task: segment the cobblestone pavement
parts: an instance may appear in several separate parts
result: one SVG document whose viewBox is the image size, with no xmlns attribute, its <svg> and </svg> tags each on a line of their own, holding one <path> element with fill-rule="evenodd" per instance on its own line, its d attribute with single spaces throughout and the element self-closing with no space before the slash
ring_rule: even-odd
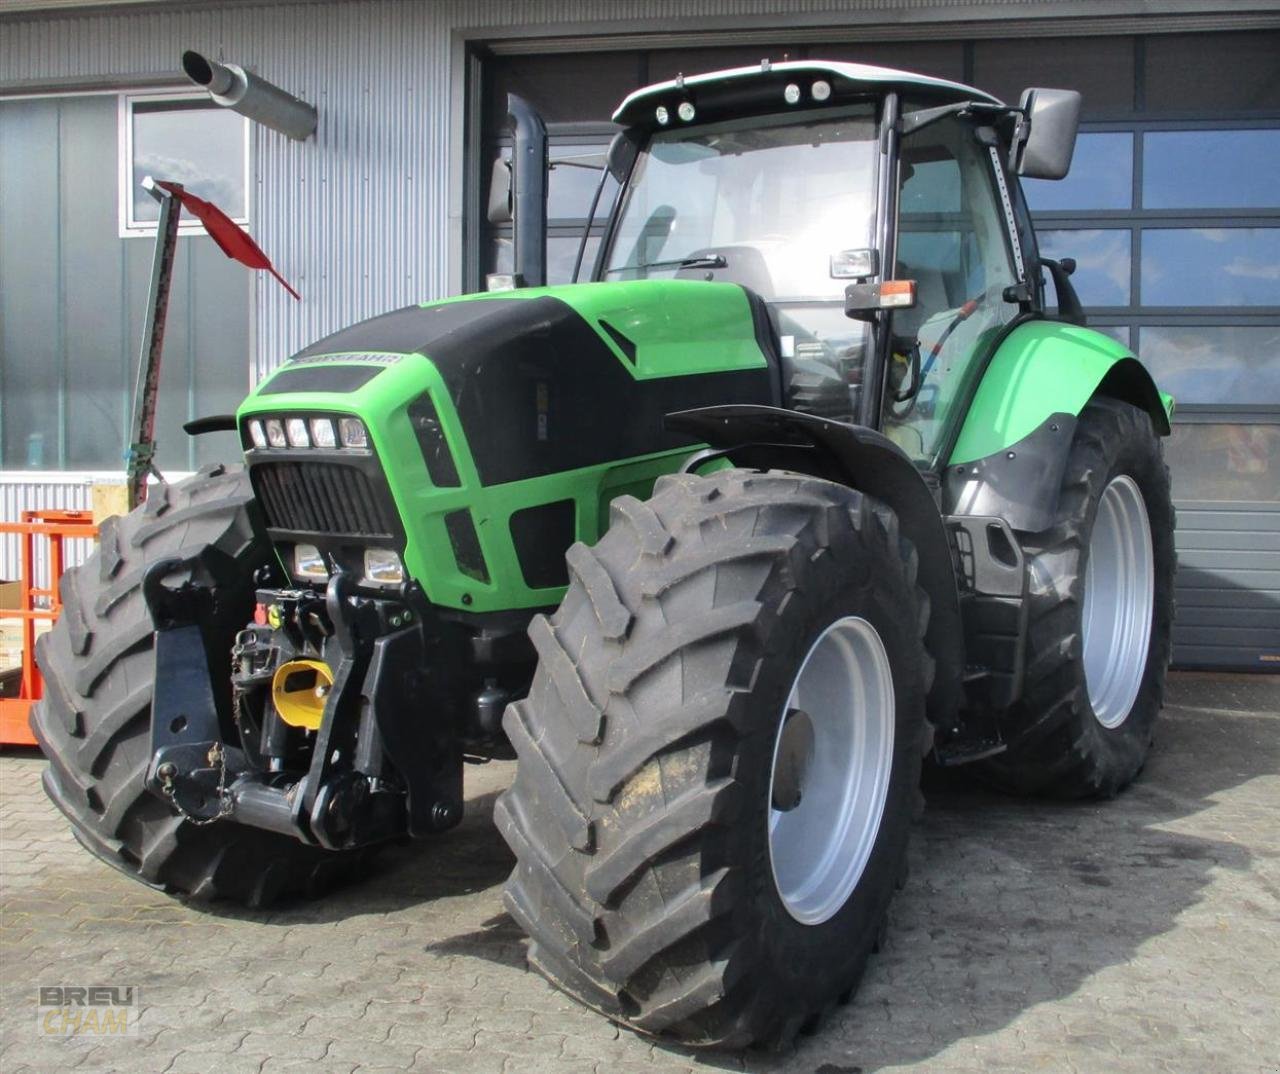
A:
<svg viewBox="0 0 1280 1074">
<path fill-rule="evenodd" d="M 522 936 L 502 911 L 499 887 L 512 862 L 489 817 L 495 795 L 512 776 L 509 764 L 472 770 L 468 820 L 435 843 L 388 852 L 375 875 L 325 901 L 267 912 L 193 909 L 125 878 L 82 852 L 39 789 L 40 758 L 12 752 L 0 757 L 0 1024 L 3 1074 L 37 1071 L 249 1072 L 382 1070 L 631 1074 L 710 1069 L 837 1074 L 878 1071 L 1273 1072 L 1280 1062 L 1280 678 L 1185 676 L 1176 677 L 1153 757 L 1142 779 L 1116 802 L 1067 806 L 1013 800 L 962 787 L 934 789 L 913 847 L 911 880 L 895 904 L 888 946 L 872 962 L 857 998 L 786 1055 L 700 1055 L 654 1044 L 578 1007 L 525 969 Z M 135 1037 L 47 1039 L 37 1033 L 36 990 L 40 984 L 136 984 L 141 999 Z"/>
</svg>

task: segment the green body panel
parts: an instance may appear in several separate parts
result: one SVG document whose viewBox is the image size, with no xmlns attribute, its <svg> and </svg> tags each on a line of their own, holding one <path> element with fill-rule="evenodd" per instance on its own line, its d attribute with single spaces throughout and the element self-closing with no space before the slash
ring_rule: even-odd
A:
<svg viewBox="0 0 1280 1074">
<path fill-rule="evenodd" d="M 288 363 L 263 381 L 239 408 L 236 419 L 319 411 L 360 417 L 365 424 L 400 515 L 406 540 L 403 557 L 407 573 L 422 585 L 429 599 L 438 606 L 473 612 L 552 606 L 562 598 L 564 589 L 527 587 L 511 536 L 510 516 L 523 508 L 569 499 L 576 503 L 575 537 L 594 543 L 608 525 L 608 503 L 626 492 L 646 499 L 657 476 L 674 471 L 698 444 L 502 484 L 483 486 L 445 379 L 427 354 L 405 354 L 357 390 L 342 392 L 268 392 L 274 377 L 298 366 Z M 768 362 L 755 337 L 751 307 L 741 287 L 729 284 L 666 280 L 576 285 L 470 295 L 425 305 L 550 296 L 570 304 L 596 331 L 617 360 L 637 381 L 701 373 L 763 368 Z M 458 488 L 432 485 L 407 410 L 422 393 L 429 390 L 461 483 Z M 443 520 L 447 513 L 469 508 L 487 567 L 488 582 L 461 572 Z M 634 363 L 601 323 L 603 319 L 636 347 Z M 336 360 L 325 362 L 328 368 L 369 363 Z"/>
<path fill-rule="evenodd" d="M 472 294 L 425 305 L 433 306 L 456 302 L 519 298 L 529 300 L 546 296 L 557 298 L 572 307 L 593 327 L 616 357 L 640 380 L 765 366 L 766 360 L 756 340 L 750 305 L 743 289 L 736 284 L 664 279 L 564 285 Z M 636 359 L 633 366 L 612 334 L 600 325 L 604 321 L 636 346 Z"/>
<path fill-rule="evenodd" d="M 1166 435 L 1173 406 L 1173 397 L 1158 392 L 1148 373 L 1131 351 L 1115 339 L 1089 329 L 1057 321 L 1032 320 L 1015 327 L 1002 342 L 984 374 L 948 462 L 952 465 L 968 463 L 1006 449 L 1031 433 L 1053 413 L 1079 414 L 1105 377 L 1120 363 L 1132 363 L 1133 373 L 1151 388 L 1130 401 L 1149 409 L 1159 432 Z"/>
</svg>

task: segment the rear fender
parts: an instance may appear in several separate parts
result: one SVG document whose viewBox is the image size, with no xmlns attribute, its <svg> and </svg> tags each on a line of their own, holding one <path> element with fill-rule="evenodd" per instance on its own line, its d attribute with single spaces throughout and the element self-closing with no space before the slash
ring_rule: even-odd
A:
<svg viewBox="0 0 1280 1074">
<path fill-rule="evenodd" d="M 948 514 L 999 516 L 1015 530 L 1038 533 L 1054 522 L 1061 482 L 1078 415 L 1093 397 L 1102 395 L 1126 401 L 1148 412 L 1158 435 L 1168 435 L 1173 399 L 1159 391 L 1148 371 L 1122 343 L 1100 333 L 1058 321 L 1032 320 L 1015 327 L 1003 340 L 985 372 L 943 473 L 943 503 Z"/>
<path fill-rule="evenodd" d="M 769 406 L 727 405 L 683 411 L 666 416 L 668 430 L 686 433 L 719 449 L 730 449 L 735 464 L 752 467 L 789 469 L 844 484 L 884 502 L 897 513 L 902 532 L 914 542 L 919 558 L 918 583 L 929 597 L 931 613 L 925 640 L 937 668 L 928 699 L 929 720 L 937 726 L 951 727 L 960 708 L 965 657 L 963 634 L 953 559 L 948 535 L 932 491 L 912 462 L 893 442 L 873 430 Z"/>
</svg>

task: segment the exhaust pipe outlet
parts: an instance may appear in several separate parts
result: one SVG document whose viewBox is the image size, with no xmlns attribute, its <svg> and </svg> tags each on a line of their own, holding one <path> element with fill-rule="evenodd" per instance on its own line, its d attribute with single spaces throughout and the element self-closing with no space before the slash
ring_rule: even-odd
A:
<svg viewBox="0 0 1280 1074">
<path fill-rule="evenodd" d="M 225 64 L 212 60 L 193 50 L 186 50 L 182 58 L 182 69 L 194 83 L 208 90 L 213 101 L 296 140 L 304 140 L 314 133 L 319 118 L 315 107 L 235 64 Z"/>
</svg>

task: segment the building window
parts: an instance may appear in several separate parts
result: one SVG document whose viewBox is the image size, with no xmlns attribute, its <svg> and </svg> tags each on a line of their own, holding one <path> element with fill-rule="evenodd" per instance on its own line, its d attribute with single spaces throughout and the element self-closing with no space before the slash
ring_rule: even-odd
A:
<svg viewBox="0 0 1280 1074">
<path fill-rule="evenodd" d="M 179 182 L 193 193 L 212 202 L 237 223 L 248 224 L 248 121 L 243 117 L 210 101 L 207 95 L 122 95 L 119 106 L 120 188 L 120 236 L 154 235 L 160 206 L 140 185 L 146 176 Z M 203 233 L 199 222 L 183 211 L 179 227 L 183 233 Z"/>
</svg>

